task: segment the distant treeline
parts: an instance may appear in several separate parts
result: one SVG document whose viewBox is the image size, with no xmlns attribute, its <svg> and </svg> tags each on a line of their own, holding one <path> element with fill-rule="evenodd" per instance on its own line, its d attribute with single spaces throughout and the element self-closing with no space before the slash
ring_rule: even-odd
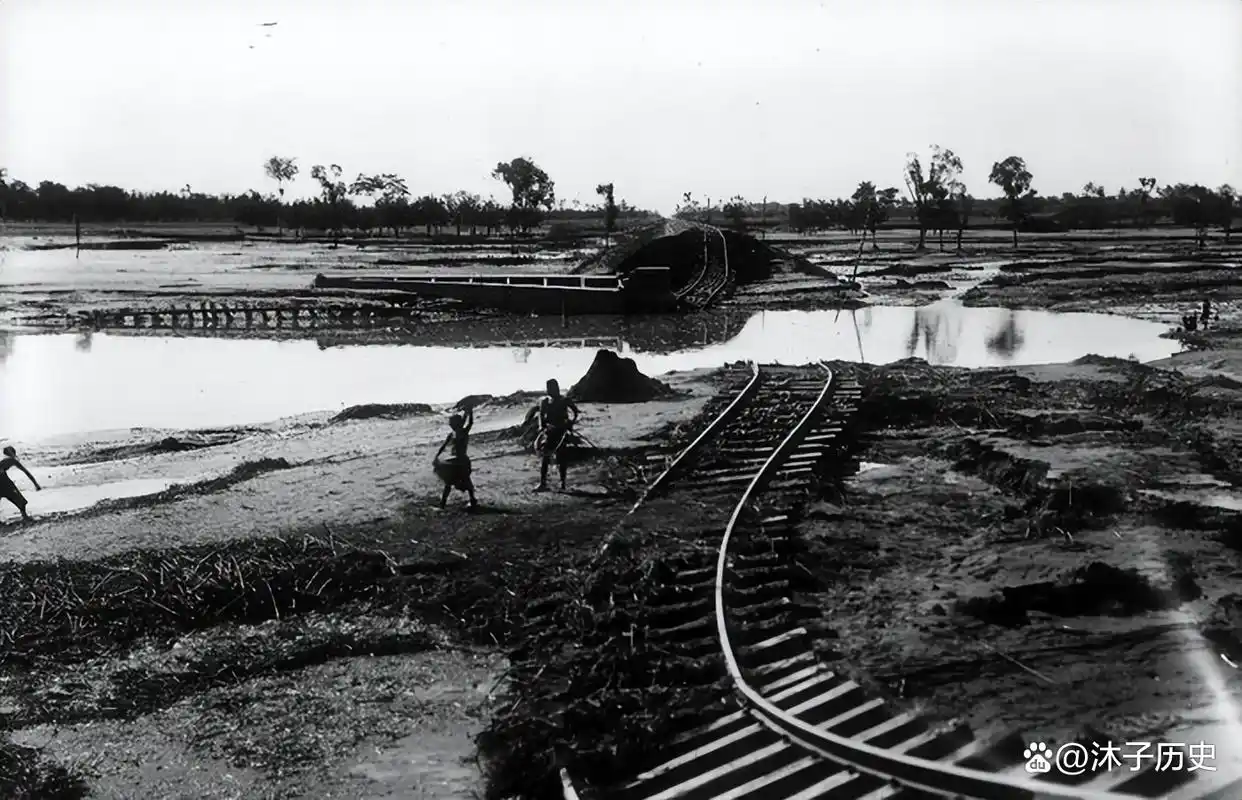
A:
<svg viewBox="0 0 1242 800">
<path fill-rule="evenodd" d="M 507 204 L 466 191 L 412 197 L 403 179 L 393 174 L 360 175 L 351 183 L 341 180 L 341 167 L 315 165 L 310 176 L 319 184 L 320 196 L 311 200 L 283 201 L 285 186 L 300 172 L 295 160 L 275 157 L 264 164 L 265 173 L 277 183 L 277 193 L 263 194 L 255 190 L 236 195 L 213 195 L 195 191 L 188 184 L 177 192 L 136 192 L 113 186 L 94 184 L 73 188 L 46 179 L 33 186 L 10 177 L 0 168 L 0 218 L 12 221 L 107 223 L 219 223 L 261 228 L 285 228 L 315 231 L 424 231 L 429 235 L 452 229 L 458 234 L 492 234 L 501 230 L 526 231 L 544 223 L 599 222 L 595 227 L 612 229 L 617 220 L 655 216 L 623 201 L 613 204 L 611 184 L 600 206 L 556 202 L 551 179 L 529 159 L 521 158 L 497 165 L 496 178 L 505 182 L 514 198 Z"/>
<path fill-rule="evenodd" d="M 188 184 L 178 192 L 143 193 L 93 184 L 72 189 L 48 180 L 33 186 L 0 173 L 0 219 L 38 222 L 207 222 L 318 231 L 426 231 L 429 235 L 448 229 L 461 233 L 528 232 L 548 221 L 551 235 L 558 234 L 558 223 L 598 223 L 609 236 L 622 220 L 654 216 L 616 199 L 612 182 L 595 187 L 602 202 L 594 207 L 556 201 L 553 180 L 527 156 L 498 163 L 492 174 L 512 194 L 508 204 L 465 191 L 413 197 L 402 178 L 394 174 L 361 174 L 347 184 L 338 165 L 315 165 L 308 171 L 320 190 L 317 199 L 284 202 L 285 187 L 301 173 L 296 159 L 274 156 L 262 165 L 266 176 L 276 183 L 276 194 L 210 195 L 193 191 Z M 962 232 L 971 227 L 1010 227 L 1016 244 L 1019 231 L 1047 232 L 1169 225 L 1195 228 L 1201 247 L 1213 227 L 1224 230 L 1227 242 L 1234 218 L 1242 215 L 1238 193 L 1227 184 L 1216 189 L 1179 183 L 1160 188 L 1153 177 L 1138 178 L 1138 187 L 1110 193 L 1096 183 L 1086 183 L 1081 192 L 1042 197 L 1032 187 L 1032 174 L 1016 155 L 994 164 L 988 180 L 1003 192 L 1002 198 L 974 198 L 960 179 L 963 163 L 952 151 L 935 146 L 925 168 L 918 154 L 908 154 L 903 174 L 907 194 L 864 181 L 848 199 L 804 199 L 801 203 L 753 202 L 737 196 L 716 205 L 685 193 L 675 215 L 745 230 L 751 228 L 781 228 L 804 233 L 836 228 L 872 234 L 882 227 L 917 227 L 922 248 L 928 232 L 955 235 L 960 247 Z"/>
<path fill-rule="evenodd" d="M 903 197 L 897 188 L 880 189 L 872 182 L 862 182 L 849 198 L 833 199 L 806 198 L 800 203 L 755 203 L 737 195 L 714 206 L 709 199 L 701 203 L 689 192 L 684 194 L 675 216 L 727 225 L 736 229 L 784 227 L 796 232 L 808 233 L 836 228 L 875 236 L 876 229 L 903 227 L 919 230 L 919 248 L 924 247 L 927 232 L 938 232 L 942 246 L 945 231 L 955 236 L 960 247 L 962 232 L 971 227 L 1004 227 L 1012 230 L 1015 246 L 1019 232 L 1055 232 L 1129 227 L 1141 229 L 1163 224 L 1195 228 L 1199 245 L 1204 246 L 1210 229 L 1221 228 L 1228 242 L 1234 219 L 1242 214 L 1238 191 L 1226 184 L 1215 189 L 1182 183 L 1160 187 L 1153 177 L 1138 178 L 1138 188 L 1120 188 L 1113 194 L 1091 181 L 1080 192 L 1041 197 L 1032 187 L 1033 176 L 1022 159 L 1014 155 L 992 165 L 988 181 L 1002 191 L 1002 198 L 974 198 L 960 178 L 963 171 L 962 160 L 950 150 L 934 145 L 926 167 L 917 154 L 908 154 L 903 172 L 906 193 Z"/>
</svg>

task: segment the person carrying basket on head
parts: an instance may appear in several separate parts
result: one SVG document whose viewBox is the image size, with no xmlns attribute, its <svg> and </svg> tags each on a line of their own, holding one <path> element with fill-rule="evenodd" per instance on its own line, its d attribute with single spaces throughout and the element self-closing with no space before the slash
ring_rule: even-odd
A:
<svg viewBox="0 0 1242 800">
<path fill-rule="evenodd" d="M 463 414 L 457 412 L 451 416 L 449 422 L 451 431 L 433 458 L 433 468 L 439 478 L 445 483 L 439 504 L 440 508 L 446 507 L 449 495 L 454 488 L 467 492 L 469 496 L 469 506 L 472 510 L 478 508 L 474 485 L 471 478 L 472 466 L 468 455 L 469 433 L 473 424 L 473 408 L 467 407 Z M 441 461 L 440 456 L 452 444 L 452 454 L 449 459 Z"/>
<path fill-rule="evenodd" d="M 541 399 L 538 408 L 538 420 L 540 432 L 535 444 L 541 455 L 540 481 L 533 491 L 548 491 L 547 480 L 548 469 L 552 459 L 556 457 L 562 490 L 566 488 L 567 465 L 562 449 L 572 443 L 572 428 L 579 416 L 579 410 L 573 402 L 560 393 L 558 380 L 551 379 L 546 382 L 547 395 Z"/>
<path fill-rule="evenodd" d="M 17 507 L 21 514 L 23 522 L 30 522 L 31 518 L 27 512 L 27 501 L 7 473 L 10 468 L 16 468 L 26 475 L 37 491 L 41 491 L 42 487 L 24 465 L 17 459 L 15 448 L 7 446 L 3 448 L 3 458 L 0 458 L 0 500 L 8 500 Z"/>
</svg>

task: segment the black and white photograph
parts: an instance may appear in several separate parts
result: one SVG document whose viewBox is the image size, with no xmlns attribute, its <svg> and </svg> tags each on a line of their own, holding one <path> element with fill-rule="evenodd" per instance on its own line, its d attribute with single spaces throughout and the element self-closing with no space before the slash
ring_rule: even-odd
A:
<svg viewBox="0 0 1242 800">
<path fill-rule="evenodd" d="M 1242 2 L 1235 0 L 161 0 L 6 0 L 0 4 L 0 800 L 1242 800 Z"/>
</svg>

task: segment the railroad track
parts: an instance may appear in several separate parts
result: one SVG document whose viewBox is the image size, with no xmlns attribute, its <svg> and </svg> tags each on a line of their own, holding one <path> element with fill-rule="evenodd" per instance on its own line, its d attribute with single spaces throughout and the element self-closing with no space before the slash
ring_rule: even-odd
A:
<svg viewBox="0 0 1242 800">
<path fill-rule="evenodd" d="M 699 309 L 706 308 L 734 284 L 736 277 L 729 264 L 727 241 L 721 231 L 717 228 L 699 223 L 686 223 L 687 227 L 691 227 L 702 231 L 704 235 L 704 263 L 696 278 L 676 293 L 678 299 L 691 308 Z"/>
<path fill-rule="evenodd" d="M 1139 771 L 1028 774 L 1024 751 L 1036 740 L 1016 733 L 987 742 L 976 739 L 968 726 L 943 727 L 895 707 L 824 665 L 814 649 L 813 626 L 800 624 L 798 609 L 789 596 L 794 580 L 792 561 L 800 503 L 816 480 L 837 469 L 861 394 L 857 384 L 822 367 L 822 378 L 779 367 L 754 367 L 750 379 L 699 436 L 670 461 L 631 514 L 649 513 L 663 502 L 676 503 L 678 488 L 694 489 L 695 495 L 729 495 L 728 518 L 715 528 L 715 567 L 694 565 L 680 573 L 666 600 L 676 623 L 648 633 L 685 659 L 720 658 L 733 688 L 734 702 L 708 722 L 661 744 L 659 762 L 647 765 L 625 786 L 595 787 L 597 795 L 612 800 L 656 800 L 759 797 L 792 800 L 907 800 L 941 798 L 1085 800 L 1115 798 L 1162 798 L 1166 800 L 1237 800 L 1242 797 L 1242 780 L 1217 773 L 1149 768 Z M 565 800 L 579 797 L 569 771 L 561 770 Z"/>
</svg>

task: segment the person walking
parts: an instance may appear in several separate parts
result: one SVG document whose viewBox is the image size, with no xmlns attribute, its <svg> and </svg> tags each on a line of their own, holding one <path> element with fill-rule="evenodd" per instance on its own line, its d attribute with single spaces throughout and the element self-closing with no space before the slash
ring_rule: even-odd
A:
<svg viewBox="0 0 1242 800">
<path fill-rule="evenodd" d="M 539 436 L 537 446 L 541 454 L 541 464 L 540 479 L 534 491 L 539 492 L 548 491 L 547 474 L 551 461 L 556 458 L 560 479 L 560 487 L 563 491 L 566 487 L 567 465 L 563 449 L 568 443 L 572 428 L 581 413 L 573 402 L 560 393 L 559 384 L 556 379 L 549 379 L 546 383 L 547 395 L 541 399 L 538 409 Z"/>
<path fill-rule="evenodd" d="M 26 475 L 37 491 L 41 491 L 42 487 L 24 465 L 17 459 L 16 450 L 11 446 L 5 446 L 3 450 L 3 457 L 0 461 L 0 499 L 7 500 L 16 506 L 20 512 L 23 522 L 28 522 L 32 521 L 27 511 L 27 501 L 12 480 L 8 475 L 8 469 L 16 468 Z"/>
</svg>

